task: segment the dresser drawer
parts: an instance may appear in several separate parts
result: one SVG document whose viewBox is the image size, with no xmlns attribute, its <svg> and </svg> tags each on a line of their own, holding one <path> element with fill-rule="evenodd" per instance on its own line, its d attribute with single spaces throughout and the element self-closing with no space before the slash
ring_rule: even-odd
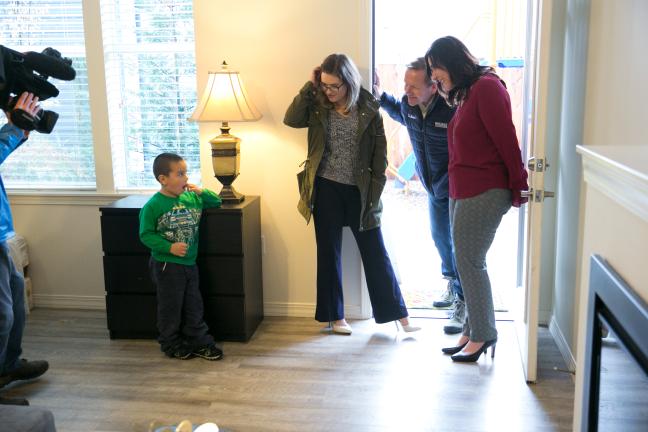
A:
<svg viewBox="0 0 648 432">
<path fill-rule="evenodd" d="M 110 294 L 106 296 L 107 318 L 111 338 L 156 338 L 158 333 L 157 328 L 157 301 L 155 295 L 132 295 Z"/>
<path fill-rule="evenodd" d="M 107 293 L 114 294 L 119 293 L 156 294 L 156 288 L 151 279 L 148 266 L 150 257 L 146 255 L 111 255 L 103 257 L 105 289 Z"/>
<path fill-rule="evenodd" d="M 238 341 L 243 341 L 247 340 L 245 333 L 245 321 L 240 318 L 244 316 L 245 308 L 244 299 L 240 297 L 203 296 L 205 311 L 205 321 L 215 339 L 219 340 Z"/>
<path fill-rule="evenodd" d="M 149 254 L 150 250 L 140 242 L 139 235 L 139 211 L 135 211 L 125 214 L 126 213 L 115 214 L 103 213 L 101 216 L 102 240 L 103 250 L 105 254 Z"/>
<path fill-rule="evenodd" d="M 200 274 L 200 286 L 204 296 L 221 295 L 244 295 L 244 276 L 243 261 L 242 257 L 210 256 L 199 256 L 197 260 Z"/>
<path fill-rule="evenodd" d="M 233 212 L 223 213 L 216 210 L 207 209 L 203 212 L 200 227 L 199 254 L 243 255 L 242 227 L 241 214 Z"/>
</svg>

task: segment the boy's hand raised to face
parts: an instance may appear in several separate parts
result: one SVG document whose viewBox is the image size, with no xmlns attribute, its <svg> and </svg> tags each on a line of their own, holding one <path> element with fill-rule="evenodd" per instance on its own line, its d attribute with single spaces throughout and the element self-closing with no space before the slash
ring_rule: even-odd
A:
<svg viewBox="0 0 648 432">
<path fill-rule="evenodd" d="M 188 247 L 187 243 L 180 242 L 176 242 L 171 245 L 170 252 L 172 254 L 180 257 L 184 257 L 186 255 Z"/>
<path fill-rule="evenodd" d="M 203 189 L 198 186 L 193 184 L 187 183 L 185 187 L 186 192 L 187 191 L 196 193 L 197 195 L 201 195 Z"/>
</svg>

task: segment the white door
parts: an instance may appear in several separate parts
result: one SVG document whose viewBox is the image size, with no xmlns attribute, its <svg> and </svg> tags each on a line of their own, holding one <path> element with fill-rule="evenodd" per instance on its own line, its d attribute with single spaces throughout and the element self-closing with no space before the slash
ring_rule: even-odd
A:
<svg viewBox="0 0 648 432">
<path fill-rule="evenodd" d="M 554 195 L 544 190 L 544 172 L 548 166 L 545 156 L 549 82 L 549 57 L 553 0 L 529 0 L 526 62 L 524 121 L 523 138 L 529 176 L 529 202 L 525 207 L 525 223 L 524 254 L 522 286 L 518 287 L 515 315 L 516 328 L 526 380 L 535 383 L 537 375 L 537 335 L 540 293 L 542 209 L 544 198 Z"/>
</svg>

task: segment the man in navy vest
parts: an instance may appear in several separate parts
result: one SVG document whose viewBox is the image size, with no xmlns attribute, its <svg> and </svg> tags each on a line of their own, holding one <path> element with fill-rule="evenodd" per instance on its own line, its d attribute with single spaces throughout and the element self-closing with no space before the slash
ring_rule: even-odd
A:
<svg viewBox="0 0 648 432">
<path fill-rule="evenodd" d="M 437 86 L 427 74 L 425 60 L 419 58 L 406 66 L 404 93 L 401 101 L 381 90 L 379 77 L 375 75 L 374 94 L 379 99 L 381 106 L 393 119 L 406 126 L 409 135 L 416 161 L 416 172 L 428 195 L 430 224 L 432 237 L 442 261 L 442 275 L 449 281 L 442 297 L 432 303 L 434 307 L 454 307 L 450 322 L 443 328 L 448 335 L 462 332 L 465 315 L 465 305 L 463 299 L 463 293 L 456 269 L 452 247 L 448 201 L 448 157 L 447 130 L 448 124 L 454 113 L 437 91 Z"/>
</svg>

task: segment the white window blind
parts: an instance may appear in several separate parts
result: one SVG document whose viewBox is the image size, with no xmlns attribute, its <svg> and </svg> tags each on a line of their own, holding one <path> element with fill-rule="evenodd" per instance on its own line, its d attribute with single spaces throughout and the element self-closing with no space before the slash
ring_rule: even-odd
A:
<svg viewBox="0 0 648 432">
<path fill-rule="evenodd" d="M 82 8 L 82 0 L 30 0 L 26 1 L 0 1 L 0 15 L 2 22 L 0 29 L 0 44 L 19 52 L 32 51 L 40 52 L 47 47 L 52 47 L 73 61 L 72 65 L 77 72 L 75 81 L 59 81 L 50 77 L 49 81 L 59 89 L 60 95 L 40 103 L 43 108 L 57 112 L 60 116 L 52 134 L 30 133 L 30 139 L 12 154 L 0 167 L 6 187 L 17 188 L 95 188 L 95 170 L 89 108 Z"/>
<path fill-rule="evenodd" d="M 108 104 L 114 176 L 116 189 L 159 187 L 152 173 L 152 161 L 161 152 L 173 152 L 182 156 L 188 163 L 190 182 L 200 182 L 199 146 L 197 125 L 186 121 L 196 104 L 195 53 L 192 0 L 101 0 L 101 12 Z"/>
</svg>

